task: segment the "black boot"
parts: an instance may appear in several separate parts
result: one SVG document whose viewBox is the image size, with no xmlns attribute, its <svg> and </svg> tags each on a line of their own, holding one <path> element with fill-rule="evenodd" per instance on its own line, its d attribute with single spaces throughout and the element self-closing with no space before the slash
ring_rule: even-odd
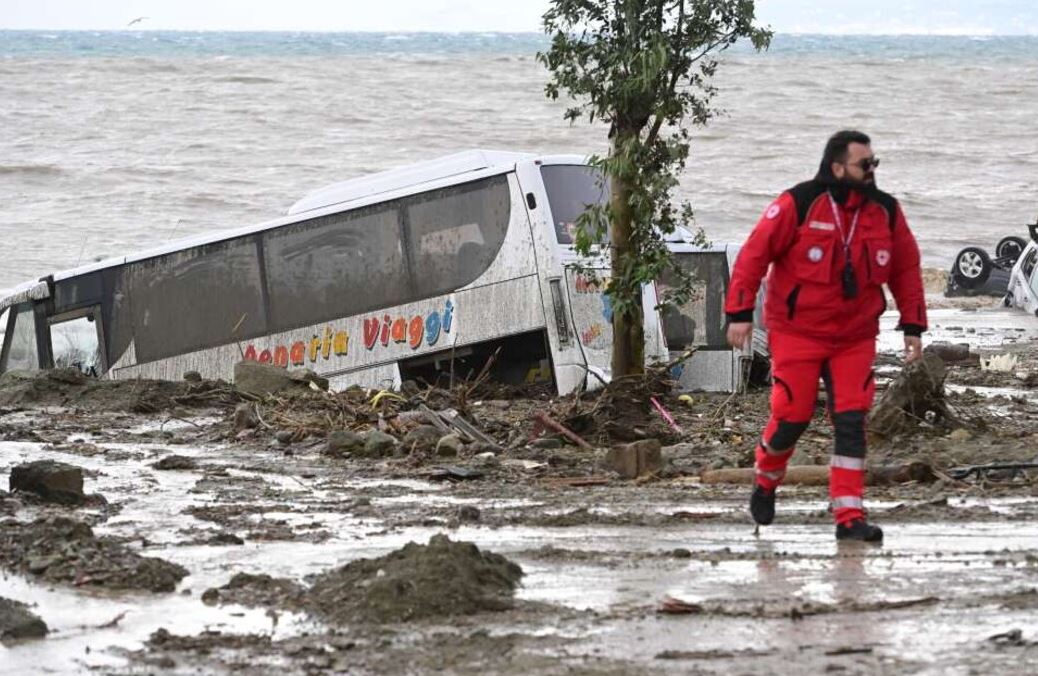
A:
<svg viewBox="0 0 1038 676">
<path fill-rule="evenodd" d="M 750 500 L 750 512 L 756 524 L 763 525 L 769 525 L 773 522 L 775 514 L 775 490 L 768 490 L 759 485 L 755 485 Z"/>
<path fill-rule="evenodd" d="M 836 528 L 836 540 L 852 540 L 870 542 L 881 542 L 883 539 L 883 530 L 879 527 L 868 523 L 863 519 L 857 519 L 845 524 L 838 524 Z"/>
</svg>

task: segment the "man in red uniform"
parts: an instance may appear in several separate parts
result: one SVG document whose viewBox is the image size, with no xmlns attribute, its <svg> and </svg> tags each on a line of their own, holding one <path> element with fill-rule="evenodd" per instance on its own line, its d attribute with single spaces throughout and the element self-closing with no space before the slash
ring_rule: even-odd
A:
<svg viewBox="0 0 1038 676">
<path fill-rule="evenodd" d="M 866 434 L 865 421 L 874 397 L 873 363 L 880 316 L 887 307 L 882 285 L 889 285 L 898 308 L 908 362 L 921 357 L 921 335 L 927 324 L 918 247 L 897 200 L 876 188 L 874 172 L 880 161 L 872 153 L 869 137 L 857 131 L 841 131 L 828 140 L 817 176 L 784 192 L 768 207 L 738 255 L 726 301 L 729 344 L 741 348 L 751 339 L 754 304 L 762 278 L 768 273 L 764 311 L 772 362 L 771 415 L 756 451 L 756 481 L 749 508 L 757 524 L 771 524 L 775 510 L 775 493 L 797 441 L 813 418 L 819 379 L 824 380 L 835 440 L 830 477 L 831 508 L 835 518 L 837 539 L 881 541 L 882 529 L 867 522 L 862 502 L 865 466 Z"/>
</svg>

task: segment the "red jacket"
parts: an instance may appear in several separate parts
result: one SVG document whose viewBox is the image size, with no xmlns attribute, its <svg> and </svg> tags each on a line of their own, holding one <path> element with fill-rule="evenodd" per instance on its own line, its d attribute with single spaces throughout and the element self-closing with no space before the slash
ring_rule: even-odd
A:
<svg viewBox="0 0 1038 676">
<path fill-rule="evenodd" d="M 835 220 L 829 194 L 819 182 L 810 181 L 787 191 L 768 207 L 737 256 L 725 305 L 729 321 L 751 321 L 760 282 L 769 269 L 764 310 L 766 327 L 771 331 L 786 331 L 817 338 L 854 339 L 873 337 L 879 333 L 879 317 L 887 307 L 882 285 L 889 285 L 900 312 L 900 328 L 908 335 L 920 335 L 927 327 L 926 312 L 918 246 L 895 199 L 883 193 L 867 200 L 858 191 L 851 191 L 843 204 L 836 204 L 842 218 Z M 844 298 L 842 278 L 846 260 L 840 224 L 846 237 L 859 207 L 858 225 L 850 242 L 850 253 L 858 289 L 857 297 Z"/>
</svg>

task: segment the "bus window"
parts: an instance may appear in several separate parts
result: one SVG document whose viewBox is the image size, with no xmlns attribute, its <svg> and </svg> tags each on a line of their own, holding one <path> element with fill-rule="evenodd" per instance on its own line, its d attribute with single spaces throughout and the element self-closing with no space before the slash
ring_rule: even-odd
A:
<svg viewBox="0 0 1038 676">
<path fill-rule="evenodd" d="M 93 314 L 51 324 L 51 341 L 54 367 L 59 368 L 73 367 L 88 375 L 98 376 L 102 369 L 97 328 L 92 315 Z"/>
<path fill-rule="evenodd" d="M 37 345 L 34 313 L 31 304 L 24 304 L 12 309 L 11 312 L 16 312 L 14 325 L 5 336 L 4 351 L 5 362 L 2 371 L 21 370 L 39 370 L 39 357 Z"/>
<path fill-rule="evenodd" d="M 601 171 L 590 167 L 575 165 L 548 165 L 541 167 L 541 175 L 545 185 L 558 242 L 562 244 L 572 244 L 574 240 L 576 220 L 585 212 L 589 206 L 608 203 L 609 197 L 609 185 L 603 181 Z"/>
<path fill-rule="evenodd" d="M 667 345 L 670 350 L 683 350 L 693 346 L 703 349 L 729 349 L 725 335 L 726 318 L 723 307 L 728 280 L 727 257 L 724 252 L 696 252 L 692 253 L 672 253 L 673 259 L 682 269 L 693 276 L 692 292 L 688 301 L 679 307 L 667 306 L 662 314 L 663 324 Z M 659 284 L 660 290 L 665 293 L 668 283 L 674 284 L 673 273 L 668 270 L 663 276 Z"/>
<path fill-rule="evenodd" d="M 258 249 L 255 237 L 250 236 L 186 249 L 131 264 L 128 271 L 131 307 L 134 320 L 134 336 L 137 361 L 143 363 L 264 334 L 266 330 L 266 314 L 263 300 Z"/>
<path fill-rule="evenodd" d="M 380 205 L 350 212 L 334 214 L 279 228 L 264 234 L 264 255 L 271 312 L 271 332 L 279 332 L 406 302 L 409 295 L 409 283 L 404 260 L 399 212 L 396 206 Z"/>
<path fill-rule="evenodd" d="M 474 281 L 490 266 L 504 242 L 510 219 L 511 203 L 508 182 L 504 175 L 485 180 L 433 191 L 406 200 L 406 216 L 415 284 L 420 291 L 417 299 L 455 290 Z"/>
</svg>

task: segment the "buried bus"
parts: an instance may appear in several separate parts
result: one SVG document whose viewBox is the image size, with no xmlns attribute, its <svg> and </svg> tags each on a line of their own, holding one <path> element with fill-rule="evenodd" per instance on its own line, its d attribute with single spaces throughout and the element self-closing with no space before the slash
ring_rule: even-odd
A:
<svg viewBox="0 0 1038 676">
<path fill-rule="evenodd" d="M 0 300 L 1 371 L 72 366 L 101 377 L 179 379 L 192 370 L 208 378 L 231 379 L 235 363 L 247 359 L 285 368 L 309 368 L 327 379 L 335 390 L 351 385 L 392 388 L 409 379 L 468 378 L 479 372 L 493 354 L 492 375 L 506 382 L 552 381 L 558 394 L 608 379 L 611 350 L 611 313 L 607 295 L 573 269 L 572 224 L 587 205 L 605 199 L 603 186 L 582 157 L 472 151 L 328 186 L 301 199 L 281 218 L 251 227 L 199 236 L 159 249 L 89 265 L 18 287 Z M 716 280 L 698 307 L 660 320 L 655 284 L 644 287 L 646 360 L 663 361 L 669 356 L 664 324 L 676 327 L 682 347 L 700 345 L 719 353 L 716 336 L 724 316 L 710 309 Z M 737 387 L 748 353 L 727 350 L 719 368 L 715 358 L 693 357 L 728 372 L 719 388 Z M 697 257 L 715 254 L 677 242 L 671 247 Z M 724 287 L 731 256 L 721 251 Z"/>
</svg>

